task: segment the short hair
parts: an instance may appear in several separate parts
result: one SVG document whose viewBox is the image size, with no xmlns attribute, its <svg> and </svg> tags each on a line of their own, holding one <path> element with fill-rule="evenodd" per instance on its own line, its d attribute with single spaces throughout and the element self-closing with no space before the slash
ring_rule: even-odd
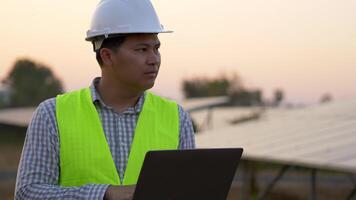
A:
<svg viewBox="0 0 356 200">
<path fill-rule="evenodd" d="M 100 54 L 100 50 L 103 48 L 107 48 L 115 52 L 122 44 L 125 40 L 126 39 L 126 35 L 122 35 L 118 36 L 111 37 L 104 39 L 104 40 L 101 46 L 98 50 L 95 51 L 96 55 L 96 59 L 101 68 L 102 64 L 103 66 L 103 61 Z"/>
</svg>

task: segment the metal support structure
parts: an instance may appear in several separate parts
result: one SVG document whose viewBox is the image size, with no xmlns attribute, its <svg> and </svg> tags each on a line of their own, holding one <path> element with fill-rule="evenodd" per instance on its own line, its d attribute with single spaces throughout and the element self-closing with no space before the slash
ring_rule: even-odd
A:
<svg viewBox="0 0 356 200">
<path fill-rule="evenodd" d="M 352 198 L 356 196 L 356 185 L 354 188 L 346 198 L 345 200 L 352 200 Z"/>
<path fill-rule="evenodd" d="M 250 200 L 251 198 L 251 194 L 255 194 L 257 193 L 256 180 L 256 167 L 254 163 L 250 161 L 246 160 L 243 161 L 242 181 L 242 185 L 240 195 L 241 193 L 240 199 L 243 200 Z"/>
<path fill-rule="evenodd" d="M 253 189 L 255 184 L 255 175 L 256 169 L 254 169 L 254 165 L 252 161 L 245 160 L 241 167 L 242 167 L 242 185 L 240 195 L 240 200 L 248 200 L 256 196 L 250 194 L 255 194 L 259 191 Z M 257 195 L 257 200 L 265 200 L 272 190 L 275 185 L 284 175 L 287 170 L 294 166 L 289 165 L 285 165 L 280 168 L 277 174 L 270 183 L 268 183 L 267 187 Z M 317 192 L 317 184 L 318 186 L 317 176 L 318 170 L 320 173 L 320 169 L 316 168 L 303 168 L 310 170 L 310 191 L 309 200 L 317 200 L 318 195 Z M 354 175 L 355 174 L 345 173 L 348 177 L 353 185 L 353 188 L 347 196 L 345 200 L 356 200 L 356 179 Z"/>
<path fill-rule="evenodd" d="M 349 177 L 352 184 L 356 185 L 356 179 L 353 174 L 348 174 L 348 178 Z"/>
<path fill-rule="evenodd" d="M 316 181 L 317 169 L 311 169 L 311 189 L 310 198 L 311 200 L 315 200 L 317 199 L 316 186 Z"/>
<path fill-rule="evenodd" d="M 354 186 L 354 188 L 346 198 L 345 200 L 350 200 L 354 197 L 356 197 L 356 180 L 354 176 L 352 175 L 354 174 L 349 174 L 348 178 L 349 177 L 351 182 Z"/>
<path fill-rule="evenodd" d="M 208 111 L 207 120 L 207 125 L 208 129 L 212 129 L 213 127 L 212 121 L 213 113 L 213 107 L 209 107 Z"/>
<path fill-rule="evenodd" d="M 243 200 L 249 200 L 250 194 L 250 175 L 249 162 L 248 160 L 244 160 L 242 167 L 242 176 L 241 174 L 242 181 L 242 185 L 240 195 L 241 193 L 240 199 Z"/>
<path fill-rule="evenodd" d="M 213 106 L 209 106 L 207 110 L 208 111 L 206 116 L 204 120 L 200 126 L 199 125 L 199 130 L 208 130 L 213 128 L 212 118 L 213 116 L 213 108 L 214 108 Z"/>
<path fill-rule="evenodd" d="M 260 200 L 261 200 L 265 199 L 270 192 L 273 188 L 274 186 L 278 181 L 290 167 L 289 165 L 284 165 L 286 166 L 283 166 L 275 178 L 271 181 L 267 187 L 263 192 L 261 195 L 259 195 L 257 199 Z"/>
</svg>

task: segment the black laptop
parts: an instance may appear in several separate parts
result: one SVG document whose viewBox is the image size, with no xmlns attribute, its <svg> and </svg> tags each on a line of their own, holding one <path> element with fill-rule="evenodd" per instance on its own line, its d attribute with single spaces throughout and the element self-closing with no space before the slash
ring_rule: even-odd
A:
<svg viewBox="0 0 356 200">
<path fill-rule="evenodd" d="M 151 151 L 147 153 L 144 162 L 136 187 L 133 200 L 225 200 L 227 196 L 240 159 L 242 155 L 243 149 L 239 148 L 231 148 L 229 149 L 206 149 L 184 150 Z"/>
</svg>

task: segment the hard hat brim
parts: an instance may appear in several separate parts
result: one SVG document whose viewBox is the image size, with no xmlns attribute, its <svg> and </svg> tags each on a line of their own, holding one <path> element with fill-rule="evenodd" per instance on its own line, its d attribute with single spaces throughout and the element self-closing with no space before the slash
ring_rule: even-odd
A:
<svg viewBox="0 0 356 200">
<path fill-rule="evenodd" d="M 88 36 L 84 39 L 87 41 L 93 41 L 97 39 L 98 38 L 107 38 L 114 35 L 120 35 L 137 34 L 150 34 L 167 33 L 172 33 L 175 31 L 167 30 L 162 30 L 160 31 L 143 31 L 123 32 L 119 32 L 117 33 L 113 32 L 109 34 L 105 33 L 102 31 L 94 33 L 92 31 L 91 34 L 88 30 L 87 35 Z"/>
</svg>

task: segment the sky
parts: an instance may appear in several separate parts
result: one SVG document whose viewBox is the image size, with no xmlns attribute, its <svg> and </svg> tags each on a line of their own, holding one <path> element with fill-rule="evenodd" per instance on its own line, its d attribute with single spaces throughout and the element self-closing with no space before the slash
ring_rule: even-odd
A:
<svg viewBox="0 0 356 200">
<path fill-rule="evenodd" d="M 335 100 L 356 97 L 356 1 L 352 0 L 224 0 L 217 1 L 209 0 L 182 0 L 176 1 L 152 0 L 162 24 L 175 33 L 160 34 L 162 62 L 160 73 L 153 91 L 161 95 L 177 99 L 182 99 L 181 83 L 183 79 L 198 76 L 216 77 L 220 74 L 238 73 L 248 89 L 262 89 L 265 97 L 271 97 L 275 88 L 284 90 L 287 102 L 308 104 L 317 103 L 323 94 L 330 93 Z M 1 28 L 0 35 L 0 79 L 4 78 L 18 58 L 29 58 L 50 66 L 57 76 L 62 80 L 67 91 L 73 90 L 88 86 L 93 78 L 100 75 L 100 69 L 96 62 L 91 44 L 84 40 L 91 18 L 98 0 L 75 1 L 63 0 L 59 1 L 37 0 L 26 1 L 14 0 L 3 0 L 0 9 Z"/>
</svg>

